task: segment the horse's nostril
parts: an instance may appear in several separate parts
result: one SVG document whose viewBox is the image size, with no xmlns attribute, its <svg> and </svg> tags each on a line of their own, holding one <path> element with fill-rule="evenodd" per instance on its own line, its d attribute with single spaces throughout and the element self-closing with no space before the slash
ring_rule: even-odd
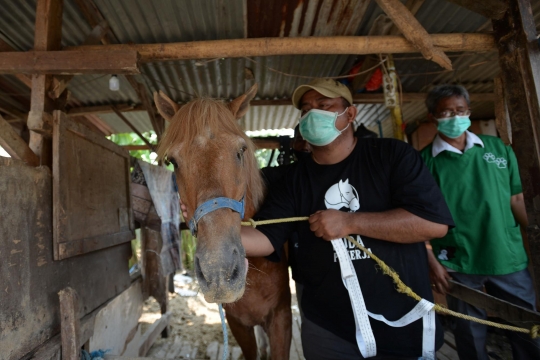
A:
<svg viewBox="0 0 540 360">
<path fill-rule="evenodd" d="M 195 267 L 196 273 L 199 284 L 206 285 L 208 284 L 206 279 L 201 269 L 201 268 L 198 256 L 197 258 L 196 256 Z"/>
<path fill-rule="evenodd" d="M 240 266 L 236 265 L 233 270 L 232 274 L 231 275 L 231 281 L 234 281 L 238 278 L 239 274 L 239 267 Z"/>
</svg>

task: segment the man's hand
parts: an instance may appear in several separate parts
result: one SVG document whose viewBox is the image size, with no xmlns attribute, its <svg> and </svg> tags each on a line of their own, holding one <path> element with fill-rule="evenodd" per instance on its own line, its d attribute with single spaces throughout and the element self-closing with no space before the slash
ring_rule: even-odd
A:
<svg viewBox="0 0 540 360">
<path fill-rule="evenodd" d="M 187 208 L 180 199 L 179 201 L 180 203 L 180 207 L 182 214 L 183 217 L 186 222 L 187 216 Z"/>
<path fill-rule="evenodd" d="M 335 210 L 324 210 L 316 212 L 309 217 L 310 229 L 317 237 L 321 237 L 325 240 L 331 240 L 345 237 L 345 236 L 349 235 L 349 226 L 352 220 L 349 213 Z"/>
<path fill-rule="evenodd" d="M 431 245 L 428 245 L 427 254 L 428 252 L 429 274 L 433 290 L 440 294 L 445 295 L 450 289 L 448 281 L 452 279 L 445 268 L 439 262 L 435 257 L 434 253 L 431 249 Z"/>
</svg>

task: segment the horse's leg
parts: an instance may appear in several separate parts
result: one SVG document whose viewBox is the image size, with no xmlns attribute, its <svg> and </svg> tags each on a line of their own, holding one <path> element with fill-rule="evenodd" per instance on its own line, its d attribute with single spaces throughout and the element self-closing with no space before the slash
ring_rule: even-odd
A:
<svg viewBox="0 0 540 360">
<path fill-rule="evenodd" d="M 257 345 L 254 331 L 253 327 L 243 325 L 239 320 L 232 316 L 227 316 L 227 321 L 232 333 L 242 350 L 243 355 L 246 360 L 257 360 Z"/>
<path fill-rule="evenodd" d="M 291 296 L 289 291 L 286 295 L 289 299 L 283 299 L 274 311 L 273 315 L 267 322 L 265 328 L 269 338 L 271 359 L 278 360 L 289 360 L 292 332 L 292 320 L 290 296 Z"/>
</svg>

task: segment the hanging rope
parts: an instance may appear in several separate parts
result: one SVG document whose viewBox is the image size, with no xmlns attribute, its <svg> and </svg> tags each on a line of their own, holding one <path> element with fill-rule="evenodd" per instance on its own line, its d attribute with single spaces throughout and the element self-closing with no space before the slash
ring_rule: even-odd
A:
<svg viewBox="0 0 540 360">
<path fill-rule="evenodd" d="M 228 356 L 228 332 L 226 326 L 224 314 L 222 305 L 220 302 L 218 305 L 219 308 L 219 312 L 221 320 L 223 334 L 224 342 L 224 348 L 222 358 L 222 360 L 227 360 Z"/>
<path fill-rule="evenodd" d="M 454 316 L 459 318 L 502 329 L 529 334 L 534 339 L 539 337 L 540 329 L 540 325 L 535 325 L 530 329 L 507 325 L 480 319 L 453 311 L 436 303 L 433 309 L 440 313 Z M 380 267 L 384 274 L 392 278 L 397 287 L 397 291 L 413 298 L 418 301 L 423 299 L 409 287 L 403 283 L 398 274 L 394 271 L 380 259 L 365 247 L 358 243 L 355 239 L 350 236 L 345 237 L 358 248 L 370 256 Z M 309 217 L 293 217 L 289 218 L 255 221 L 253 219 L 240 223 L 244 226 L 251 226 L 254 228 L 259 225 L 273 224 L 278 223 L 287 222 L 304 221 L 309 219 Z"/>
</svg>

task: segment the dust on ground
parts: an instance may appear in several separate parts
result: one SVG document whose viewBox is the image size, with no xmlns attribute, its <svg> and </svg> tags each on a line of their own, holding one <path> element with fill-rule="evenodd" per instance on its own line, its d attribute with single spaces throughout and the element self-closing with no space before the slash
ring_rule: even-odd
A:
<svg viewBox="0 0 540 360">
<path fill-rule="evenodd" d="M 180 337 L 186 342 L 199 347 L 199 353 L 205 350 L 209 343 L 216 341 L 223 344 L 223 335 L 221 322 L 217 303 L 207 303 L 204 299 L 202 292 L 200 292 L 198 284 L 189 277 L 185 275 L 175 275 L 175 293 L 169 293 L 169 299 L 168 310 L 171 314 L 169 338 L 163 338 L 159 337 L 152 347 L 161 347 L 165 342 L 174 341 L 176 335 Z M 160 318 L 161 314 L 159 304 L 151 297 L 145 301 L 143 308 L 143 314 L 140 321 L 149 325 Z M 230 346 L 237 346 L 236 341 L 232 335 L 230 330 L 227 325 L 228 333 L 228 337 Z"/>
</svg>

